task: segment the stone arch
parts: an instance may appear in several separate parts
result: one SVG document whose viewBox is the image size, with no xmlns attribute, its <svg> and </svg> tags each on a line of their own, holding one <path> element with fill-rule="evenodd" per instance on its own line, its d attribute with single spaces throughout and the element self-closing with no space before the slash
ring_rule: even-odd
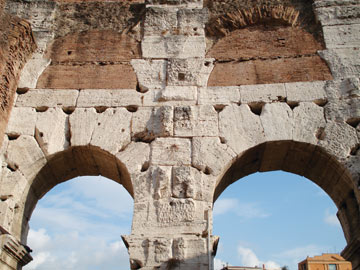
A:
<svg viewBox="0 0 360 270">
<path fill-rule="evenodd" d="M 207 57 L 215 59 L 215 67 L 209 78 L 208 86 L 221 86 L 262 84 L 325 80 L 331 80 L 332 76 L 326 62 L 319 57 L 318 52 L 325 49 L 321 31 L 316 23 L 312 12 L 310 18 L 305 18 L 304 12 L 300 12 L 301 7 L 283 4 L 258 4 L 250 7 L 228 7 L 225 14 L 213 17 L 207 25 L 206 29 L 208 40 L 208 46 Z"/>
<path fill-rule="evenodd" d="M 352 245 L 358 241 L 359 237 L 360 212 L 359 209 L 358 192 L 354 187 L 354 180 L 348 168 L 324 148 L 320 146 L 309 143 L 287 140 L 270 141 L 259 144 L 244 151 L 233 160 L 224 174 L 218 180 L 214 192 L 214 201 L 220 196 L 223 191 L 236 181 L 241 181 L 241 178 L 256 172 L 266 172 L 270 171 L 281 170 L 303 176 L 307 178 L 316 184 L 326 192 L 333 201 L 338 209 L 337 215 L 342 227 L 348 245 L 343 252 L 343 256 L 352 261 L 357 261 L 357 254 L 349 250 L 353 249 Z"/>
<path fill-rule="evenodd" d="M 40 199 L 55 186 L 61 183 L 79 176 L 94 175 L 101 175 L 122 185 L 129 193 L 132 197 L 134 196 L 133 185 L 131 181 L 130 176 L 125 164 L 113 155 L 106 151 L 96 146 L 78 146 L 71 147 L 63 151 L 58 152 L 47 159 L 45 164 L 35 173 L 33 178 L 26 185 L 19 199 L 21 205 L 15 216 L 11 230 L 14 236 L 19 237 L 23 243 L 26 243 L 28 228 L 28 223 L 39 199 Z"/>
</svg>

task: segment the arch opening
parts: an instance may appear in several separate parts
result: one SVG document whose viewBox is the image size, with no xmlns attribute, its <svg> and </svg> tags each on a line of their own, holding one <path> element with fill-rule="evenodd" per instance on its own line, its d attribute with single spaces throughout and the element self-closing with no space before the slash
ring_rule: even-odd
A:
<svg viewBox="0 0 360 270">
<path fill-rule="evenodd" d="M 274 141 L 263 143 L 247 150 L 236 159 L 222 177 L 217 183 L 214 194 L 214 202 L 229 185 L 244 177 L 257 172 L 264 172 L 280 170 L 306 177 L 320 187 L 332 200 L 335 204 L 338 210 L 337 214 L 343 230 L 345 238 L 348 244 L 357 239 L 359 234 L 359 205 L 355 194 L 354 183 L 348 171 L 332 156 L 320 147 L 310 144 L 291 141 Z"/>
</svg>

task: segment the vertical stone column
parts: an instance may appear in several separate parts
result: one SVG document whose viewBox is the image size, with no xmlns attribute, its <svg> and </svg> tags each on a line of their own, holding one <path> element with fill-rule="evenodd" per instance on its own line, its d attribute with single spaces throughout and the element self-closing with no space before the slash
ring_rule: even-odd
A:
<svg viewBox="0 0 360 270">
<path fill-rule="evenodd" d="M 212 197 L 209 176 L 192 166 L 192 138 L 196 135 L 195 122 L 191 122 L 193 114 L 207 113 L 196 107 L 198 88 L 206 86 L 208 77 L 213 67 L 212 59 L 205 59 L 205 35 L 204 26 L 207 19 L 207 13 L 203 6 L 202 0 L 147 0 L 142 45 L 143 59 L 131 61 L 137 75 L 140 89 L 152 98 L 144 101 L 144 106 L 156 106 L 159 114 L 155 138 L 151 143 L 150 164 L 147 170 L 133 177 L 135 198 L 132 235 L 123 237 L 129 251 L 132 269 L 209 269 L 212 259 L 214 237 L 210 237 L 212 225 Z M 192 126 L 181 125 L 183 120 Z"/>
</svg>

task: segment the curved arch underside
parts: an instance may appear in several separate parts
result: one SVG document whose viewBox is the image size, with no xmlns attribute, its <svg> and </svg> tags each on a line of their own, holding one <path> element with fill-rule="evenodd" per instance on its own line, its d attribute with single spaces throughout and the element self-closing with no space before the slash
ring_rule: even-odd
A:
<svg viewBox="0 0 360 270">
<path fill-rule="evenodd" d="M 217 184 L 214 194 L 214 202 L 228 186 L 246 176 L 256 172 L 263 172 L 281 170 L 303 176 L 311 180 L 325 191 L 335 203 L 339 211 L 338 216 L 344 231 L 345 236 L 348 241 L 352 238 L 351 232 L 355 232 L 359 222 L 359 216 L 356 199 L 354 194 L 353 187 L 352 178 L 346 169 L 333 157 L 320 147 L 310 144 L 291 141 L 273 141 L 260 144 L 247 150 L 236 159 Z"/>
</svg>

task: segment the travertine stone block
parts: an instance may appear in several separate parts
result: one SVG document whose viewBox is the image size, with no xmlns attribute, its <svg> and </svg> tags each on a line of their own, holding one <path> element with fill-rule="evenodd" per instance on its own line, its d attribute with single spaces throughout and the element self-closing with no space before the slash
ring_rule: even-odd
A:
<svg viewBox="0 0 360 270">
<path fill-rule="evenodd" d="M 220 138 L 216 137 L 194 137 L 192 140 L 192 166 L 200 170 L 206 174 L 219 175 L 226 164 L 230 164 L 232 160 L 237 156 L 231 149 L 228 145 L 221 143 Z"/>
<path fill-rule="evenodd" d="M 349 156 L 353 148 L 356 147 L 359 142 L 356 132 L 356 129 L 345 123 L 339 122 L 328 122 L 325 127 L 323 133 L 322 140 L 319 141 L 318 145 L 324 148 L 327 152 L 331 154 L 335 157 L 340 158 Z"/>
<path fill-rule="evenodd" d="M 307 103 L 300 103 L 300 105 L 293 110 L 294 119 L 294 123 L 293 140 L 296 141 L 314 144 L 316 145 L 319 137 L 326 124 L 324 113 L 324 109 L 311 102 Z"/>
<path fill-rule="evenodd" d="M 360 60 L 358 56 L 358 47 L 353 47 L 349 48 L 329 49 L 327 50 L 319 51 L 319 55 L 327 62 L 331 70 L 332 74 L 335 79 L 358 76 L 360 75 Z"/>
<path fill-rule="evenodd" d="M 197 99 L 197 88 L 193 86 L 167 86 L 166 88 L 159 93 L 158 101 L 162 102 L 165 101 L 192 101 Z"/>
<path fill-rule="evenodd" d="M 97 124 L 98 114 L 94 108 L 87 108 L 85 109 L 79 108 L 72 113 L 69 118 L 71 139 L 70 140 L 70 145 L 73 146 L 87 145 L 91 142 L 91 137 Z"/>
<path fill-rule="evenodd" d="M 151 89 L 143 95 L 143 106 L 148 107 L 153 106 L 151 107 L 170 106 L 181 106 L 196 105 L 197 101 L 196 99 L 190 100 L 173 100 L 167 101 L 161 100 L 162 92 L 164 90 L 155 89 Z"/>
<path fill-rule="evenodd" d="M 42 54 L 38 53 L 36 53 L 25 65 L 22 71 L 21 70 L 21 74 L 18 86 L 20 88 L 36 88 L 37 82 L 40 76 L 46 68 L 50 65 L 51 61 L 48 59 L 44 58 Z"/>
<path fill-rule="evenodd" d="M 29 186 L 27 179 L 23 176 L 19 170 L 13 171 L 7 168 L 4 168 L 2 174 L 1 173 L 0 192 L 0 197 L 6 199 L 4 198 L 12 197 L 19 203 L 21 203 L 21 197 L 25 191 Z"/>
<path fill-rule="evenodd" d="M 203 106 L 194 106 L 176 107 L 174 111 L 174 134 L 181 137 L 202 136 L 218 136 L 219 132 L 218 123 L 218 115 L 214 107 L 210 105 L 205 105 Z"/>
<path fill-rule="evenodd" d="M 146 169 L 148 166 L 150 159 L 150 145 L 146 143 L 138 142 L 131 142 L 124 150 L 116 154 L 116 158 L 122 163 L 125 164 L 126 167 L 130 174 L 137 174 Z M 133 186 L 136 187 L 136 185 Z"/>
<path fill-rule="evenodd" d="M 31 180 L 40 170 L 47 162 L 45 158 L 44 154 L 40 148 L 34 137 L 26 135 L 22 135 L 15 140 L 11 140 L 8 145 L 6 161 L 9 167 L 15 170 L 19 170 L 27 179 Z"/>
<path fill-rule="evenodd" d="M 154 204 L 156 208 L 156 212 L 157 222 L 161 224 L 174 224 L 184 222 L 191 222 L 195 220 L 196 216 L 195 217 L 196 209 L 196 202 L 192 199 L 189 198 L 185 199 L 179 199 L 171 198 L 169 203 L 169 200 L 160 201 L 156 201 Z"/>
<path fill-rule="evenodd" d="M 261 113 L 260 118 L 264 130 L 266 141 L 291 140 L 292 140 L 292 136 L 294 125 L 293 116 L 293 112 L 289 106 L 285 103 L 273 103 L 269 104 L 265 104 Z"/>
<path fill-rule="evenodd" d="M 156 60 L 152 59 L 148 60 L 142 59 L 134 59 L 130 61 L 136 73 L 139 86 L 142 91 L 146 91 L 150 89 L 161 89 L 165 87 L 166 79 L 167 60 Z"/>
<path fill-rule="evenodd" d="M 357 119 L 359 119 L 360 117 L 360 98 L 352 98 L 354 99 L 343 100 L 336 102 L 329 102 L 325 107 L 325 116 L 327 120 L 338 121 L 347 122 L 350 124 L 356 123 Z"/>
<path fill-rule="evenodd" d="M 22 107 L 14 107 L 12 110 L 10 118 L 8 124 L 7 128 L 6 133 L 10 135 L 17 135 L 15 136 L 22 135 L 34 135 L 37 116 L 36 110 L 34 108 Z"/>
<path fill-rule="evenodd" d="M 207 9 L 202 9 L 194 8 L 196 9 L 191 9 L 185 8 L 187 9 L 180 9 L 178 12 L 177 17 L 178 15 L 178 20 L 179 34 L 184 35 L 204 36 L 205 34 L 204 27 L 205 29 L 205 24 L 208 20 L 208 14 Z"/>
<path fill-rule="evenodd" d="M 313 101 L 316 103 L 326 103 L 327 98 L 325 90 L 326 81 L 318 81 L 314 82 L 308 82 L 286 83 L 285 85 L 287 101 L 290 103 L 307 102 Z"/>
<path fill-rule="evenodd" d="M 197 58 L 182 59 L 174 58 L 168 60 L 167 71 L 167 86 L 190 86 L 194 85 L 199 86 L 206 86 L 211 72 L 213 69 L 214 65 L 213 63 L 214 59 L 204 59 L 203 61 Z"/>
<path fill-rule="evenodd" d="M 192 8 L 201 8 L 203 5 L 203 0 L 146 0 L 145 2 L 148 6 L 151 5 L 164 5 L 185 7 Z"/>
<path fill-rule="evenodd" d="M 155 167 L 151 167 L 151 170 L 150 168 L 152 178 L 153 194 L 154 199 L 157 200 L 164 198 L 168 198 L 171 194 L 171 181 L 172 167 L 168 166 L 159 166 Z"/>
<path fill-rule="evenodd" d="M 98 114 L 97 118 L 97 122 L 94 129 L 93 133 L 91 134 L 91 138 L 90 145 L 98 146 L 104 150 L 108 151 L 109 153 L 116 154 L 123 148 L 130 143 L 131 140 L 130 133 L 131 113 L 123 108 L 117 108 L 115 109 L 111 108 L 102 113 Z"/>
<path fill-rule="evenodd" d="M 176 198 L 192 198 L 196 200 L 202 200 L 206 196 L 206 192 L 205 185 L 203 182 L 202 174 L 196 169 L 192 167 L 184 166 L 179 167 L 175 167 L 173 168 L 171 188 L 172 188 L 172 196 Z"/>
<path fill-rule="evenodd" d="M 205 104 L 211 104 L 223 106 L 224 105 L 230 105 L 228 104 L 234 103 L 238 104 L 240 101 L 240 94 L 239 87 L 235 86 L 231 87 L 200 87 L 198 93 L 198 104 L 202 105 Z"/>
<path fill-rule="evenodd" d="M 189 139 L 173 138 L 158 138 L 153 142 L 151 144 L 151 164 L 164 165 L 172 165 L 176 166 L 185 165 L 191 165 L 191 142 Z"/>
<path fill-rule="evenodd" d="M 360 24 L 352 24 L 350 25 L 344 25 L 324 26 L 323 28 L 324 34 L 324 38 L 326 45 L 327 49 L 336 48 L 341 48 L 358 47 L 360 43 Z"/>
<path fill-rule="evenodd" d="M 117 107 L 122 106 L 120 107 L 135 106 L 141 106 L 142 102 L 141 100 L 142 94 L 132 89 L 96 89 L 91 90 L 80 90 L 79 97 L 77 101 L 77 107 L 80 108 L 103 107 Z"/>
<path fill-rule="evenodd" d="M 235 151 L 235 153 L 239 154 L 249 147 L 249 148 L 264 142 L 265 140 L 264 130 L 260 120 L 260 117 L 251 111 L 248 105 L 244 104 L 239 106 L 237 105 L 226 106 L 224 110 L 219 113 L 219 122 L 220 136 L 225 143 Z"/>
<path fill-rule="evenodd" d="M 330 25 L 337 25 L 352 24 L 352 23 L 356 24 L 360 23 L 360 6 L 353 3 L 348 2 L 348 5 L 340 6 L 320 6 L 322 4 L 315 3 L 317 17 L 323 26 Z M 347 3 L 344 1 L 345 5 Z"/>
<path fill-rule="evenodd" d="M 176 29 L 178 25 L 177 14 L 178 9 L 174 7 L 162 6 L 163 7 L 155 6 L 149 6 L 146 11 L 146 17 L 144 23 L 144 36 L 149 36 L 164 35 L 162 36 L 170 35 Z"/>
<path fill-rule="evenodd" d="M 68 118 L 66 114 L 59 108 L 50 108 L 46 111 L 37 113 L 37 119 L 35 129 L 35 137 L 45 155 L 51 155 L 58 152 L 62 151 L 68 148 L 69 144 L 68 138 L 70 130 L 69 132 Z M 48 124 L 51 123 L 51 125 Z"/>
<path fill-rule="evenodd" d="M 174 36 L 170 36 L 166 37 L 158 36 L 145 36 L 141 44 L 142 48 L 143 57 L 146 58 L 192 58 L 196 57 L 203 58 L 205 57 L 205 37 L 197 36 L 187 36 L 178 35 Z"/>
<path fill-rule="evenodd" d="M 285 99 L 286 97 L 286 93 L 284 84 L 263 84 L 261 85 L 244 85 L 240 86 L 240 99 L 241 103 L 264 102 L 280 101 Z"/>
<path fill-rule="evenodd" d="M 18 95 L 16 103 L 16 107 L 32 107 L 36 108 L 41 107 L 72 107 L 76 106 L 76 101 L 78 97 L 79 92 L 76 90 L 64 90 L 56 89 L 58 90 L 48 89 L 31 89 L 24 94 Z"/>
<path fill-rule="evenodd" d="M 147 107 L 142 107 L 137 110 L 132 117 L 131 132 L 132 137 L 136 140 L 147 141 L 152 141 L 156 137 L 164 137 L 173 135 L 173 107 L 169 106 L 164 106 L 155 108 Z"/>
<path fill-rule="evenodd" d="M 360 97 L 360 80 L 357 78 L 345 78 L 347 79 L 328 81 L 326 84 L 325 88 L 326 94 L 328 98 L 331 102 L 335 102 L 338 103 L 340 98 L 340 100 L 342 100 L 352 98 L 356 98 Z"/>
<path fill-rule="evenodd" d="M 11 227 L 14 220 L 15 208 L 15 204 L 16 204 L 13 198 L 9 197 L 5 200 L 5 199 L 0 200 L 0 224 L 2 224 L 2 227 L 9 232 L 11 232 Z"/>
</svg>

